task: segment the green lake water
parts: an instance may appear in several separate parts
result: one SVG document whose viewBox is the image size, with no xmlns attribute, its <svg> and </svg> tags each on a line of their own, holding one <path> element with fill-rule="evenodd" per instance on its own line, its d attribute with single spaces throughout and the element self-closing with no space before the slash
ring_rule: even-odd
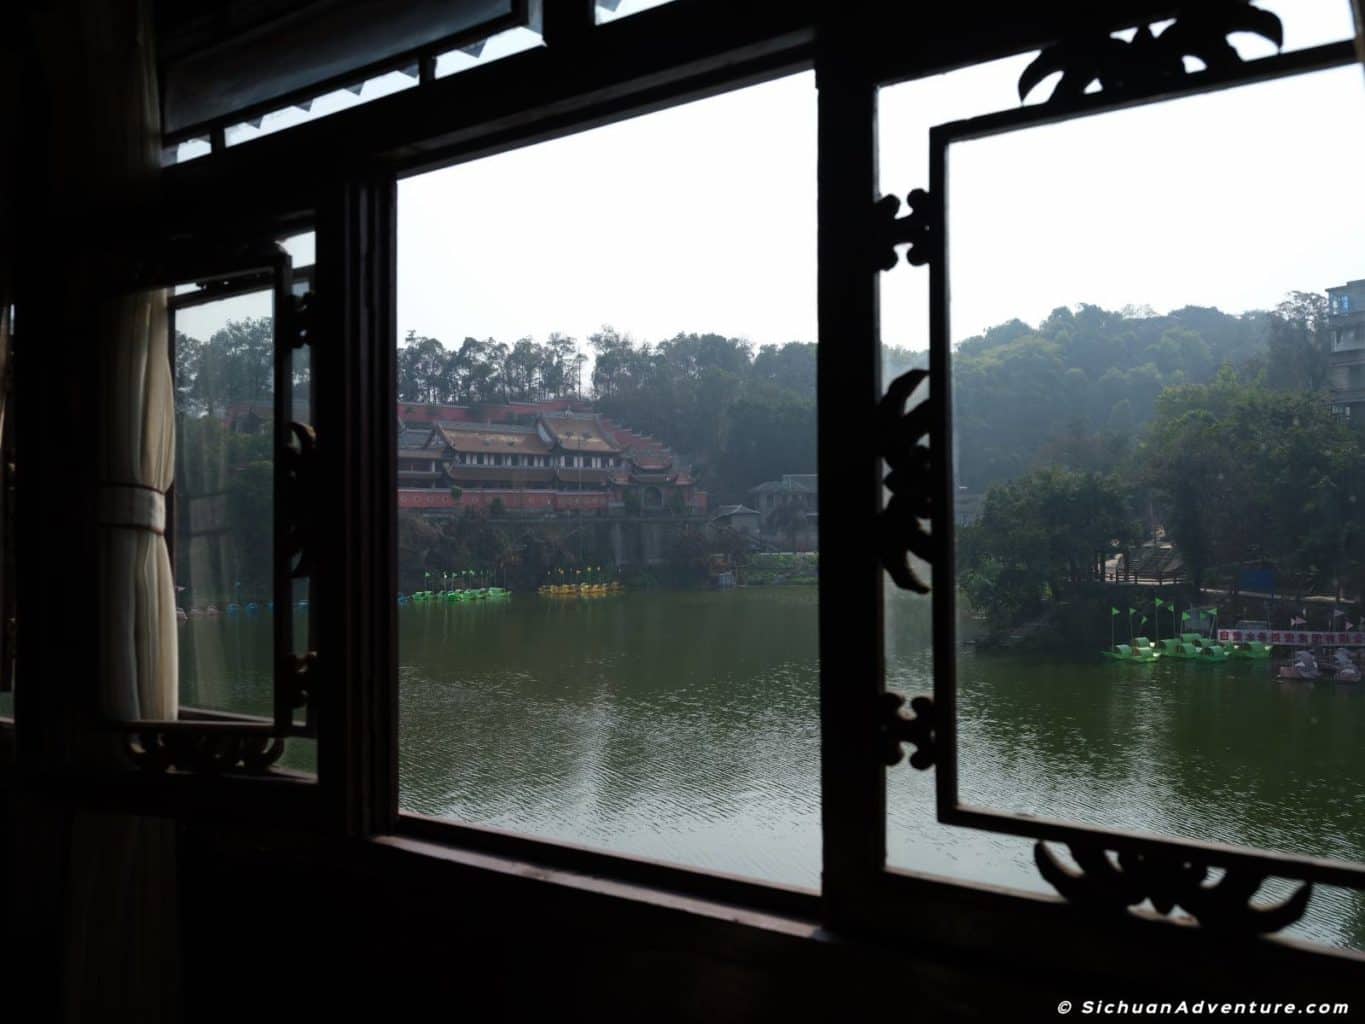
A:
<svg viewBox="0 0 1365 1024">
<path fill-rule="evenodd" d="M 504 602 L 412 605 L 400 608 L 401 798 L 403 809 L 707 869 L 815 888 L 819 879 L 818 642 L 814 588 L 758 588 L 718 592 L 648 591 L 580 601 L 517 595 Z M 1365 861 L 1365 686 L 1277 681 L 1268 663 L 1117 665 L 1083 654 L 1074 660 L 984 653 L 965 643 L 959 656 L 961 797 L 976 805 L 1150 832 Z M 1028 840 L 936 824 L 931 776 L 902 763 L 888 772 L 888 859 L 895 866 L 1043 892 Z M 206 706 L 263 711 L 269 707 L 269 618 L 242 618 L 192 621 L 181 628 L 184 700 Z M 927 601 L 891 591 L 887 617 L 888 686 L 910 695 L 931 689 Z M 1365 949 L 1365 900 L 1350 892 L 1318 887 L 1307 917 L 1290 934 Z M 311 768 L 312 746 L 294 743 L 290 763 Z"/>
</svg>

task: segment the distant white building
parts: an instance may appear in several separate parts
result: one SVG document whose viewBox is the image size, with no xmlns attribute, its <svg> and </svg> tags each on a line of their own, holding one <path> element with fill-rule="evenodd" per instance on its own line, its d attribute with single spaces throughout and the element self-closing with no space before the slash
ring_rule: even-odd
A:
<svg viewBox="0 0 1365 1024">
<path fill-rule="evenodd" d="M 718 508 L 715 515 L 710 519 L 708 525 L 716 527 L 724 527 L 749 536 L 757 536 L 760 528 L 760 515 L 758 511 L 743 505 L 723 505 Z"/>
<path fill-rule="evenodd" d="M 818 515 L 818 474 L 784 474 L 780 480 L 761 483 L 749 491 L 760 517 L 760 524 L 763 529 L 768 529 L 773 515 L 778 509 L 793 505 L 805 513 L 808 520 L 813 526 Z"/>
</svg>

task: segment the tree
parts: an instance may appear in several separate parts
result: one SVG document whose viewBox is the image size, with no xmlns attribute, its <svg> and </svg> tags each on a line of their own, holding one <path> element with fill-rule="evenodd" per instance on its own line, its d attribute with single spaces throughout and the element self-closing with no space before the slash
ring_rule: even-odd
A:
<svg viewBox="0 0 1365 1024">
<path fill-rule="evenodd" d="M 1220 565 L 1231 568 L 1248 561 L 1270 561 L 1287 572 L 1327 582 L 1346 578 L 1355 593 L 1363 564 L 1357 500 L 1365 493 L 1365 456 L 1360 437 L 1336 416 L 1318 394 L 1278 389 L 1246 380 L 1226 367 L 1210 384 L 1169 389 L 1160 398 L 1157 418 L 1141 448 L 1142 477 L 1155 488 L 1169 535 L 1181 552 L 1197 588 L 1209 568 Z"/>
<path fill-rule="evenodd" d="M 1267 356 L 1267 314 L 1231 316 L 1214 309 L 1188 307 L 1160 316 L 1140 307 L 1114 312 L 1091 305 L 1056 309 L 1036 328 L 1015 319 L 960 342 L 954 353 L 954 409 L 960 483 L 976 491 L 1020 475 L 1041 464 L 1055 464 L 1108 471 L 1117 471 L 1130 445 L 1113 435 L 1136 437 L 1155 414 L 1156 399 L 1164 389 L 1188 383 L 1206 384 L 1223 364 L 1241 367 Z M 1118 423 L 1110 424 L 1119 402 L 1127 403 Z"/>
<path fill-rule="evenodd" d="M 1268 361 L 1269 379 L 1279 389 L 1318 391 L 1327 385 L 1330 368 L 1330 348 L 1327 329 L 1328 303 L 1324 294 L 1295 291 L 1275 309 L 1269 319 Z"/>
<path fill-rule="evenodd" d="M 274 361 L 273 319 L 266 317 L 229 321 L 204 342 L 176 332 L 176 397 L 181 409 L 194 414 L 205 413 L 211 417 L 219 416 L 229 405 L 236 403 L 266 403 L 272 398 Z"/>
<path fill-rule="evenodd" d="M 404 344 L 398 352 L 398 400 L 436 405 L 451 398 L 447 373 L 447 355 L 441 342 L 437 338 L 416 336 L 415 331 L 409 331 Z"/>
<path fill-rule="evenodd" d="M 1127 546 L 1137 535 L 1137 522 L 1130 510 L 1130 491 L 1114 476 L 1047 468 L 987 490 L 979 520 L 960 532 L 958 559 L 973 607 L 1009 620 L 1035 611 L 1046 598 L 1063 598 L 1071 587 L 1092 578 L 1098 555 Z"/>
</svg>

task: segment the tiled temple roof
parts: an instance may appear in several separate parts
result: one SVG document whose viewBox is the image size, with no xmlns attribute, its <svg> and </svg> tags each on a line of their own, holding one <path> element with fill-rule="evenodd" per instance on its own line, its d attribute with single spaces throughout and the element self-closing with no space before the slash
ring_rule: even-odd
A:
<svg viewBox="0 0 1365 1024">
<path fill-rule="evenodd" d="M 619 454 L 620 448 L 604 428 L 598 417 L 562 414 L 546 414 L 540 420 L 558 445 L 566 451 L 594 453 Z"/>
<path fill-rule="evenodd" d="M 448 446 L 455 451 L 465 453 L 496 453 L 545 454 L 553 450 L 534 428 L 503 424 L 440 424 L 437 428 Z"/>
</svg>

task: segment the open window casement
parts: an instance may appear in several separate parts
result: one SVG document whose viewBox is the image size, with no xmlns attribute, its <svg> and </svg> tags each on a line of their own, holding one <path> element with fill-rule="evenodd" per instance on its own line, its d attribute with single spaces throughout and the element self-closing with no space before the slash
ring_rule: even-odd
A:
<svg viewBox="0 0 1365 1024">
<path fill-rule="evenodd" d="M 967 162 L 991 141 L 1093 130 L 1106 117 L 1121 125 L 1151 123 L 1159 137 L 1193 103 L 1297 94 L 1304 84 L 1356 89 L 1355 44 L 1347 39 L 1295 49 L 1286 44 L 1295 26 L 1256 6 L 1232 4 L 1113 34 L 1106 28 L 1056 42 L 1023 60 L 1021 77 L 976 116 L 943 122 L 928 132 L 925 177 L 877 183 L 878 90 L 897 83 L 894 69 L 881 78 L 851 46 L 844 63 L 833 47 L 821 67 L 822 157 L 839 152 L 821 183 L 822 223 L 854 226 L 821 236 L 822 330 L 841 338 L 841 360 L 821 366 L 821 394 L 883 395 L 854 415 L 821 419 L 821 452 L 865 452 L 863 459 L 821 464 L 822 492 L 850 495 L 823 516 L 821 598 L 837 595 L 842 615 L 822 610 L 840 655 L 854 650 L 825 700 L 825 819 L 843 821 L 852 839 L 826 848 L 824 891 L 837 913 L 854 920 L 869 907 L 923 899 L 926 877 L 887 859 L 887 843 L 905 823 L 887 817 L 887 788 L 908 775 L 927 780 L 915 791 L 932 805 L 942 843 L 966 851 L 981 833 L 1024 838 L 1028 874 L 1083 910 L 1146 907 L 1214 930 L 1247 935 L 1283 931 L 1313 917 L 1316 887 L 1365 887 L 1363 859 L 1247 837 L 1219 842 L 1202 833 L 1116 823 L 1091 805 L 1083 816 L 1048 792 L 1023 796 L 1025 781 L 992 789 L 980 781 L 994 763 L 972 712 L 969 670 L 974 653 L 962 644 L 958 596 L 964 575 L 954 534 L 966 514 L 958 465 L 973 453 L 963 445 L 962 378 L 953 371 L 970 357 L 955 346 L 966 337 L 964 299 L 987 246 L 972 249 L 964 210 L 984 210 L 987 196 L 1008 192 L 1010 160 Z M 882 384 L 879 291 L 918 285 L 927 284 L 927 363 Z M 885 622 L 909 607 L 901 592 L 916 594 L 931 655 L 922 677 L 933 691 L 913 698 L 890 691 Z M 987 213 L 977 219 L 992 228 L 990 248 L 1025 247 L 1057 228 L 1068 201 L 1015 203 L 1039 222 L 1025 231 Z M 1034 690 L 1045 729 L 1065 733 L 1067 710 L 1050 689 Z M 1274 55 L 1243 57 L 1226 39 L 1251 30 L 1264 37 Z M 988 847 L 1000 865 L 1013 869 L 1016 848 L 1004 837 Z M 1062 175 L 1066 152 L 1040 144 L 1040 162 L 1054 159 Z M 901 125 L 887 118 L 880 126 L 885 140 Z M 1189 227 L 1178 220 L 1167 227 L 1176 238 Z M 1009 718 L 998 698 L 989 713 Z M 1203 195 L 1202 210 L 1226 194 Z M 1267 244 L 1267 262 L 1285 255 Z M 1073 247 L 1097 260 L 1096 248 Z M 1069 861 L 1052 844 L 1069 847 Z"/>
<path fill-rule="evenodd" d="M 314 437 L 301 349 L 307 342 L 308 278 L 296 279 L 288 252 L 273 242 L 169 251 L 144 283 L 157 289 L 124 295 L 103 356 L 104 401 L 99 502 L 104 668 L 100 696 L 104 718 L 131 736 L 130 749 L 145 766 L 164 769 L 262 771 L 281 758 L 286 737 L 315 734 L 307 693 L 312 644 L 306 617 L 310 557 L 305 532 Z M 239 497 L 221 482 L 248 469 L 269 474 L 268 493 L 248 511 L 261 535 L 230 560 L 214 552 L 214 591 L 205 603 L 213 618 L 257 617 L 268 620 L 273 669 L 271 714 L 243 714 L 232 708 L 186 706 L 181 666 L 195 667 L 179 644 L 190 617 L 184 605 L 194 577 L 191 558 L 174 546 L 222 533 L 222 509 Z M 272 308 L 256 388 L 266 401 L 226 404 L 210 366 L 199 371 L 208 380 L 197 393 L 176 380 L 176 320 L 197 307 L 254 297 Z M 233 432 L 252 431 L 258 442 L 250 467 L 218 465 L 219 493 L 208 502 L 177 500 L 175 468 L 193 464 L 176 456 L 176 437 L 189 422 L 201 427 L 195 437 L 209 436 L 219 456 Z M 240 556 L 254 556 L 263 593 L 243 601 Z M 193 492 L 206 474 L 196 465 L 179 490 Z"/>
</svg>

